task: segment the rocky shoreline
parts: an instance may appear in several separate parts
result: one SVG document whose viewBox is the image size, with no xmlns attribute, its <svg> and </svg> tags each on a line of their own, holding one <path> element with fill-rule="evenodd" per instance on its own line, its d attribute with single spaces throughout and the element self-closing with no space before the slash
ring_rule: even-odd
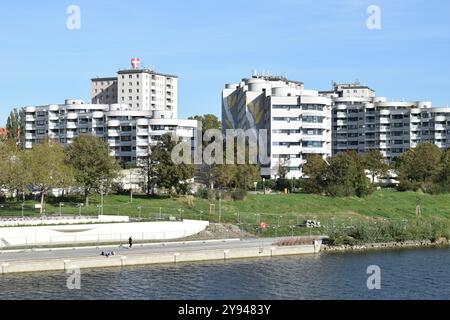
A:
<svg viewBox="0 0 450 320">
<path fill-rule="evenodd" d="M 449 242 L 446 238 L 442 238 L 435 241 L 427 240 L 408 241 L 398 242 L 374 243 L 355 245 L 339 245 L 335 246 L 331 245 L 322 245 L 322 252 L 338 252 L 359 251 L 381 249 L 388 249 L 411 248 L 428 247 L 445 246 L 449 246 Z"/>
</svg>

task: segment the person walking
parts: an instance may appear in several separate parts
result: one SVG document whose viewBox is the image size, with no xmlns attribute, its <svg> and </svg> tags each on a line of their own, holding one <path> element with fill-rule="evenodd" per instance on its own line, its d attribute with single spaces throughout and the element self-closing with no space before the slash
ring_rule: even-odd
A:
<svg viewBox="0 0 450 320">
<path fill-rule="evenodd" d="M 133 240 L 131 236 L 130 235 L 129 242 L 129 248 L 131 249 L 133 242 Z"/>
</svg>

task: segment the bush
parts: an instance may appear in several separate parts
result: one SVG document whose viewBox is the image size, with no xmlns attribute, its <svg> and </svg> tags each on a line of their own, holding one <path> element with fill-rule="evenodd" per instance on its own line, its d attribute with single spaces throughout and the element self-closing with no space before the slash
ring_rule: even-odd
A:
<svg viewBox="0 0 450 320">
<path fill-rule="evenodd" d="M 291 184 L 292 184 L 291 180 L 287 179 L 281 179 L 281 178 L 276 180 L 276 187 L 275 185 L 276 190 L 283 192 L 284 192 L 285 189 L 290 190 L 291 188 Z"/>
<path fill-rule="evenodd" d="M 245 200 L 245 199 L 247 195 L 247 191 L 242 189 L 238 189 L 238 190 L 232 192 L 231 195 L 232 199 L 235 201 L 240 201 Z"/>
<path fill-rule="evenodd" d="M 195 194 L 195 196 L 199 198 L 206 199 L 208 198 L 208 192 L 209 190 L 207 188 L 203 187 L 201 188 L 199 188 Z"/>
</svg>

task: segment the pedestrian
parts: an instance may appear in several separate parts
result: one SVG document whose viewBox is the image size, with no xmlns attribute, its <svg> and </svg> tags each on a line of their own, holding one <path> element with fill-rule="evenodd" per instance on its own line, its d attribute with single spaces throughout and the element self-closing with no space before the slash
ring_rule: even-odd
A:
<svg viewBox="0 0 450 320">
<path fill-rule="evenodd" d="M 130 235 L 129 242 L 129 248 L 131 249 L 133 242 L 133 240 L 131 236 Z"/>
</svg>

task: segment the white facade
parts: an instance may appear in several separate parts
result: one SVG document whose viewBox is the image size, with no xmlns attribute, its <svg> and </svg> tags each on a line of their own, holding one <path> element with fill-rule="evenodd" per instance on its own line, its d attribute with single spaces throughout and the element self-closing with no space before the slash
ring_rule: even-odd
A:
<svg viewBox="0 0 450 320">
<path fill-rule="evenodd" d="M 65 104 L 34 107 L 26 107 L 25 134 L 25 148 L 32 148 L 34 144 L 41 143 L 46 136 L 57 139 L 64 145 L 70 144 L 77 135 L 84 134 L 91 134 L 101 138 L 109 144 L 111 155 L 125 164 L 132 163 L 139 164 L 139 160 L 148 155 L 151 147 L 157 143 L 163 134 L 172 133 L 186 141 L 191 140 L 194 148 L 197 130 L 197 121 L 177 119 L 178 111 L 177 93 L 178 87 L 178 81 L 177 76 L 163 74 L 147 69 L 139 69 L 139 59 L 135 58 L 131 60 L 133 68 L 119 71 L 117 77 L 101 78 L 92 78 L 92 104 L 87 104 L 81 100 L 66 100 Z"/>
<path fill-rule="evenodd" d="M 309 154 L 318 154 L 325 158 L 331 156 L 331 98 L 320 96 L 317 91 L 304 89 L 303 83 L 288 80 L 282 77 L 255 76 L 250 79 L 244 79 L 238 84 L 228 84 L 222 92 L 222 120 L 223 129 L 266 129 L 269 135 L 268 140 L 270 144 L 267 148 L 270 155 L 270 165 L 262 165 L 261 175 L 274 178 L 278 175 L 279 165 L 285 166 L 288 170 L 287 178 L 298 178 L 302 176 L 300 165 L 304 163 Z"/>
<path fill-rule="evenodd" d="M 169 118 L 177 118 L 178 114 L 178 78 L 174 75 L 159 73 L 149 69 L 139 69 L 136 65 L 132 69 L 118 70 L 117 77 L 101 78 L 92 78 L 92 103 L 117 104 L 126 104 L 131 110 L 164 111 L 170 111 Z"/>
<path fill-rule="evenodd" d="M 42 142 L 46 136 L 57 139 L 64 145 L 70 144 L 76 136 L 83 134 L 91 134 L 101 138 L 109 144 L 111 155 L 124 163 L 136 163 L 148 154 L 151 146 L 156 144 L 164 133 L 173 133 L 185 140 L 192 140 L 194 146 L 197 124 L 197 120 L 185 120 L 169 118 L 173 114 L 169 111 L 146 111 L 130 110 L 128 105 L 86 104 L 81 100 L 67 100 L 64 104 L 25 108 L 25 147 L 29 149 L 34 145 Z"/>
<path fill-rule="evenodd" d="M 373 149 L 379 150 L 385 156 L 388 161 L 392 161 L 402 153 L 422 142 L 429 142 L 434 143 L 441 148 L 446 148 L 450 146 L 449 128 L 450 124 L 450 108 L 432 108 L 432 103 L 427 101 L 388 101 L 383 97 L 376 97 L 373 90 L 357 83 L 347 84 L 334 84 L 332 91 L 325 91 L 320 94 L 330 97 L 333 103 L 332 124 L 332 138 L 333 144 L 332 153 L 335 154 L 340 152 L 353 150 L 360 153 Z"/>
</svg>

